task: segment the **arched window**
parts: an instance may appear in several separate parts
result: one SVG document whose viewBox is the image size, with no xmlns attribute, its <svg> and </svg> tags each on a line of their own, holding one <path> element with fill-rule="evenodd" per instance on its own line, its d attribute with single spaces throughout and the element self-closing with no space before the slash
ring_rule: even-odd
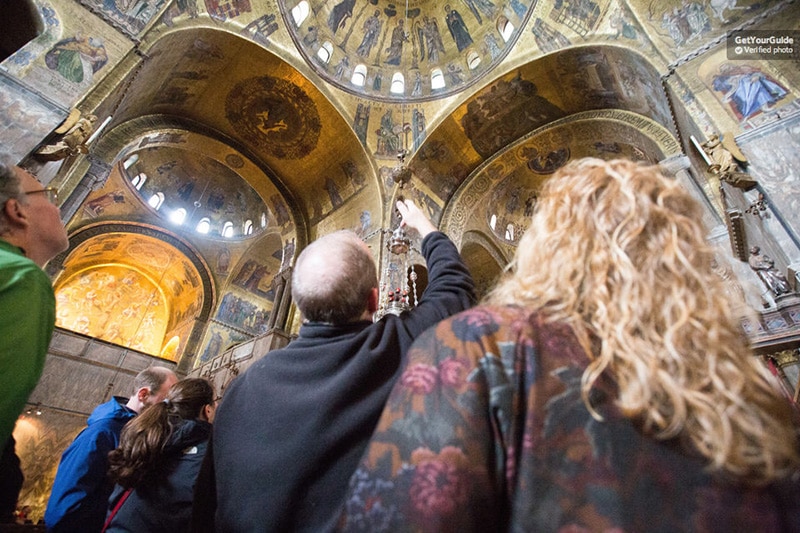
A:
<svg viewBox="0 0 800 533">
<path fill-rule="evenodd" d="M 514 26 L 506 17 L 502 16 L 497 20 L 497 28 L 503 39 L 506 43 L 508 41 L 513 33 L 514 29 Z"/>
<path fill-rule="evenodd" d="M 135 177 L 131 179 L 131 183 L 135 189 L 140 190 L 147 179 L 147 175 L 144 173 L 138 173 Z"/>
<path fill-rule="evenodd" d="M 262 213 L 261 216 L 261 226 L 262 228 L 266 227 L 267 223 L 267 217 L 266 213 Z"/>
<path fill-rule="evenodd" d="M 509 241 L 513 241 L 514 239 L 514 228 L 513 224 L 509 223 L 506 228 L 505 235 L 505 239 Z"/>
<path fill-rule="evenodd" d="M 298 28 L 307 17 L 309 13 L 309 3 L 305 0 L 301 0 L 291 11 L 292 17 L 296 25 Z"/>
<path fill-rule="evenodd" d="M 328 63 L 331 58 L 333 50 L 333 45 L 329 41 L 325 41 L 320 48 L 316 54 L 323 63 Z"/>
<path fill-rule="evenodd" d="M 196 232 L 203 234 L 208 234 L 210 230 L 210 219 L 207 217 L 203 217 L 198 223 L 196 227 Z"/>
<path fill-rule="evenodd" d="M 490 226 L 492 230 L 495 230 L 496 228 L 497 219 L 497 215 L 495 214 L 493 214 L 490 219 Z"/>
<path fill-rule="evenodd" d="M 233 224 L 231 221 L 227 221 L 223 223 L 222 233 L 221 231 L 222 236 L 228 238 L 233 237 Z"/>
<path fill-rule="evenodd" d="M 403 74 L 399 72 L 395 72 L 393 75 L 390 88 L 390 92 L 394 94 L 404 94 L 404 78 Z"/>
<path fill-rule="evenodd" d="M 247 220 L 244 222 L 243 231 L 243 235 L 251 235 L 253 232 L 253 224 L 252 220 Z"/>
<path fill-rule="evenodd" d="M 434 90 L 440 89 L 445 87 L 446 83 L 441 69 L 437 68 L 431 71 L 431 89 Z"/>
<path fill-rule="evenodd" d="M 158 210 L 164 202 L 164 194 L 160 192 L 157 192 L 150 197 L 148 203 L 153 209 Z"/>
<path fill-rule="evenodd" d="M 470 69 L 473 70 L 480 64 L 481 60 L 480 56 L 474 51 L 470 51 L 467 57 L 467 62 Z"/>
<path fill-rule="evenodd" d="M 2 5 L 2 17 L 0 17 L 0 63 L 22 48 L 29 42 L 42 33 L 44 26 L 34 2 L 30 0 L 3 0 Z"/>
<path fill-rule="evenodd" d="M 364 64 L 358 64 L 355 68 L 353 74 L 351 78 L 351 83 L 357 86 L 362 87 L 364 86 L 366 81 L 367 69 Z"/>
<path fill-rule="evenodd" d="M 139 158 L 138 154 L 133 154 L 133 155 L 129 157 L 125 160 L 123 164 L 123 168 L 127 170 L 129 168 L 135 163 L 137 162 Z"/>
<path fill-rule="evenodd" d="M 175 210 L 170 214 L 170 221 L 180 226 L 185 221 L 187 213 L 185 208 L 179 208 Z"/>
</svg>

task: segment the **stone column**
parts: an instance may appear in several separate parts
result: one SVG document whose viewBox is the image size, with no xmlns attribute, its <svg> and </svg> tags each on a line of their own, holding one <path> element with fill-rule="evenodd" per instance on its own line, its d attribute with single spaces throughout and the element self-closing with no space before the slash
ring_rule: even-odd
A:
<svg viewBox="0 0 800 533">
<path fill-rule="evenodd" d="M 280 275 L 282 280 L 283 290 L 281 295 L 279 308 L 276 320 L 276 327 L 285 331 L 288 314 L 292 299 L 291 292 L 291 283 L 292 267 L 289 267 L 282 271 Z"/>
<path fill-rule="evenodd" d="M 271 285 L 274 292 L 273 306 L 267 325 L 267 331 L 269 331 L 276 327 L 281 301 L 284 291 L 286 282 L 284 277 L 279 272 L 274 278 Z"/>
</svg>

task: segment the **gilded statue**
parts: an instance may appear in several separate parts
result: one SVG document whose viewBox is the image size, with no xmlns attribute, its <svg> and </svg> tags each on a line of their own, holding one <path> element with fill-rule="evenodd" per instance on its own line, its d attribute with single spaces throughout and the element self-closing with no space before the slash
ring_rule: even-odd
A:
<svg viewBox="0 0 800 533">
<path fill-rule="evenodd" d="M 81 153 L 89 153 L 86 143 L 94 130 L 94 126 L 97 120 L 97 116 L 90 114 L 82 117 L 80 110 L 73 109 L 67 119 L 53 132 L 60 136 L 54 141 L 39 148 L 35 153 L 40 158 L 49 161 L 56 161 Z"/>
<path fill-rule="evenodd" d="M 706 142 L 701 145 L 703 150 L 711 160 L 707 170 L 716 175 L 722 180 L 740 189 L 748 190 L 756 186 L 757 182 L 748 174 L 740 170 L 740 166 L 747 165 L 747 158 L 740 150 L 730 132 L 726 132 L 721 136 L 715 133 L 710 136 Z"/>
</svg>

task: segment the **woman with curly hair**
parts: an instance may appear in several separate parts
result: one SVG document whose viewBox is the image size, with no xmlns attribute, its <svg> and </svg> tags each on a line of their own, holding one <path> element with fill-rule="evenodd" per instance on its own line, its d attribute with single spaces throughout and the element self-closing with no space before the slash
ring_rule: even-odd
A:
<svg viewBox="0 0 800 533">
<path fill-rule="evenodd" d="M 743 302 L 729 301 L 723 282 L 712 270 L 715 252 L 705 239 L 701 208 L 680 184 L 659 174 L 658 168 L 620 160 L 583 159 L 566 165 L 544 184 L 529 227 L 502 279 L 483 304 L 440 323 L 418 339 L 410 351 L 408 365 L 394 389 L 365 456 L 353 477 L 340 526 L 346 530 L 389 531 L 800 531 L 798 427 L 794 409 L 749 347 L 740 325 Z"/>
<path fill-rule="evenodd" d="M 121 434 L 120 446 L 109 454 L 110 467 L 109 476 L 117 485 L 109 501 L 110 509 L 104 532 L 156 532 L 175 533 L 189 530 L 193 492 L 194 487 L 206 449 L 216 408 L 215 389 L 206 379 L 187 378 L 173 384 L 165 400 L 147 408 L 139 415 L 126 424 Z"/>
</svg>

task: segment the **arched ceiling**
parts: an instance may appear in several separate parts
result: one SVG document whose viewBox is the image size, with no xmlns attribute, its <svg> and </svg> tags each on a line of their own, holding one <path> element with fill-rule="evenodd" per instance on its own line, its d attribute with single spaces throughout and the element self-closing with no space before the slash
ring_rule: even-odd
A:
<svg viewBox="0 0 800 533">
<path fill-rule="evenodd" d="M 629 49 L 611 46 L 584 46 L 556 52 L 533 61 L 490 83 L 462 104 L 441 123 L 428 137 L 409 165 L 415 176 L 426 184 L 438 197 L 447 202 L 455 191 L 485 161 L 535 130 L 582 113 L 597 111 L 591 118 L 609 126 L 607 133 L 601 126 L 596 142 L 607 142 L 615 128 L 612 119 L 616 113 L 600 113 L 600 111 L 615 111 L 629 122 L 641 121 L 641 127 L 654 124 L 663 126 L 659 134 L 669 138 L 676 133 L 666 94 L 662 88 L 659 74 L 648 60 Z M 672 149 L 681 151 L 676 144 Z"/>
<path fill-rule="evenodd" d="M 669 130 L 653 120 L 631 112 L 611 109 L 576 113 L 535 130 L 501 150 L 472 173 L 470 180 L 453 194 L 442 216 L 441 227 L 459 243 L 463 235 L 475 232 L 492 236 L 494 242 L 499 243 L 507 257 L 511 257 L 520 237 L 527 227 L 541 186 L 557 170 L 572 160 L 585 157 L 607 159 L 622 158 L 654 164 L 673 154 L 679 153 L 680 146 Z"/>
<path fill-rule="evenodd" d="M 114 228 L 98 226 L 87 228 L 80 234 L 72 236 L 71 246 L 61 259 L 62 269 L 53 284 L 59 304 L 58 325 L 155 355 L 160 355 L 168 333 L 181 332 L 182 336 L 181 348 L 185 348 L 194 319 L 210 306 L 206 271 L 191 261 L 186 249 L 180 250 L 155 234 L 145 235 L 138 226 L 118 225 Z"/>
<path fill-rule="evenodd" d="M 107 128 L 114 143 L 105 138 L 106 159 L 115 157 L 114 150 L 132 142 L 131 124 L 139 122 L 138 134 L 177 126 L 188 131 L 201 132 L 206 138 L 224 144 L 234 160 L 251 160 L 283 195 L 289 211 L 299 208 L 305 219 L 312 221 L 339 207 L 336 197 L 317 205 L 310 200 L 335 186 L 341 196 L 352 196 L 374 181 L 374 171 L 363 146 L 329 98 L 296 69 L 277 56 L 245 38 L 205 27 L 171 32 L 152 42 L 142 63 L 130 71 L 117 92 L 105 101 L 98 113 L 114 116 Z M 206 140 L 181 139 L 181 150 L 201 154 L 206 150 Z M 167 162 L 176 152 L 151 156 Z M 260 192 L 261 185 L 247 178 L 251 187 Z"/>
</svg>

